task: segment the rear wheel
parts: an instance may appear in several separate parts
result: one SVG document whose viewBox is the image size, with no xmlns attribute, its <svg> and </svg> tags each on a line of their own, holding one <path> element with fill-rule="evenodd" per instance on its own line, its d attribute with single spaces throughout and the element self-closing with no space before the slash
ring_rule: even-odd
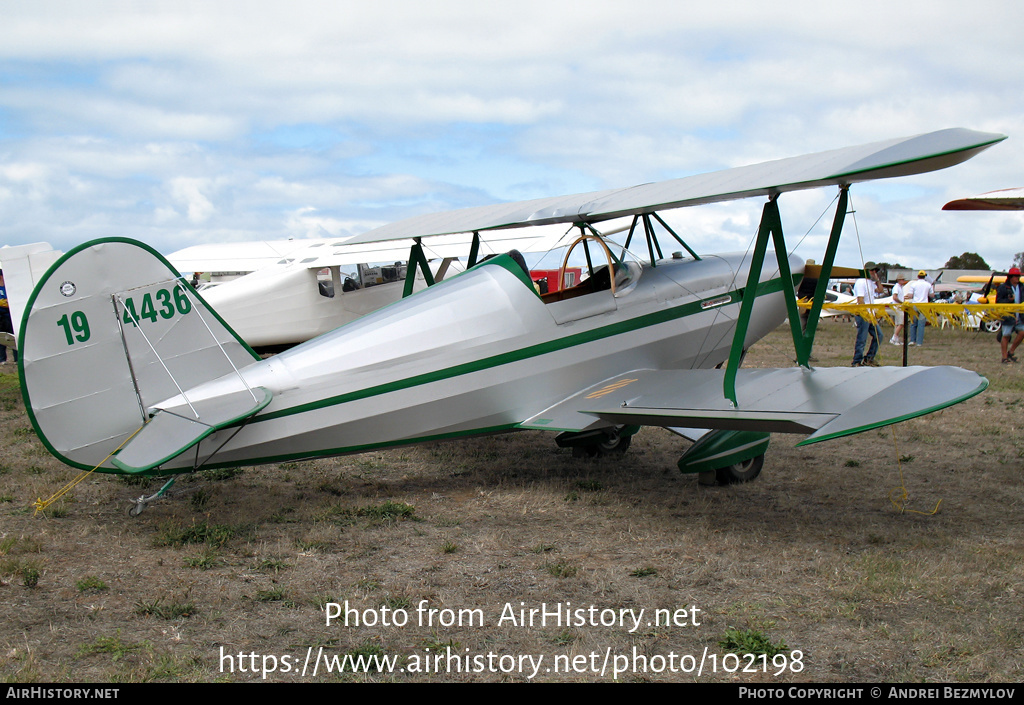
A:
<svg viewBox="0 0 1024 705">
<path fill-rule="evenodd" d="M 717 482 L 722 485 L 745 483 L 754 480 L 760 473 L 762 469 L 765 457 L 763 454 L 750 459 L 715 470 Z"/>
<path fill-rule="evenodd" d="M 582 445 L 573 446 L 573 457 L 580 458 L 592 458 L 624 454 L 631 444 L 632 435 L 620 435 L 620 429 L 613 429 L 605 432 L 600 440 Z"/>
</svg>

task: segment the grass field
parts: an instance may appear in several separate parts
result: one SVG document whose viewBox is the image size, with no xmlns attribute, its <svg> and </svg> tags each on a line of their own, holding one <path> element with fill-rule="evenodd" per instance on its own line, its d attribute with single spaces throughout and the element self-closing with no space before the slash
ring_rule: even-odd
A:
<svg viewBox="0 0 1024 705">
<path fill-rule="evenodd" d="M 331 459 L 206 473 L 178 480 L 178 494 L 129 519 L 130 500 L 160 485 L 132 485 L 110 475 L 94 475 L 37 516 L 30 503 L 57 491 L 77 474 L 48 455 L 26 419 L 15 368 L 3 367 L 0 384 L 0 679 L 13 682 L 251 681 L 331 681 L 636 681 L 821 682 L 1020 681 L 1024 652 L 1024 485 L 1024 366 L 1003 366 L 992 335 L 929 328 L 924 348 L 910 350 L 910 364 L 953 364 L 978 371 L 991 379 L 988 391 L 954 408 L 888 428 L 797 449 L 798 436 L 775 435 L 761 477 L 745 486 L 703 487 L 674 466 L 687 442 L 661 429 L 644 429 L 622 457 L 585 462 L 556 447 L 550 434 L 528 432 Z M 854 332 L 847 323 L 823 322 L 815 353 L 821 366 L 850 364 Z M 750 349 L 745 366 L 792 365 L 785 327 Z M 576 612 L 571 623 L 523 624 L 518 616 L 543 605 Z M 395 665 L 356 669 L 345 657 L 397 658 Z M 326 621 L 325 606 L 348 602 L 350 623 Z M 883 364 L 899 364 L 897 348 L 883 345 Z M 306 658 L 319 657 L 316 677 Z M 765 653 L 748 659 L 726 654 Z"/>
</svg>

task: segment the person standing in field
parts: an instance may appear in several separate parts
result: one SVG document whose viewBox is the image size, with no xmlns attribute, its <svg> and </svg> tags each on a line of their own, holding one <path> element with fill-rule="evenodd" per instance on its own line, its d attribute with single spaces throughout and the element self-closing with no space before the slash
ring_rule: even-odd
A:
<svg viewBox="0 0 1024 705">
<path fill-rule="evenodd" d="M 904 329 L 905 319 L 905 313 L 901 307 L 894 313 L 895 327 L 894 334 L 890 340 L 890 344 L 901 345 L 900 335 Z M 901 274 L 897 276 L 897 283 L 892 290 L 892 298 L 894 303 L 903 304 L 905 297 L 905 288 L 909 282 L 905 275 Z"/>
<path fill-rule="evenodd" d="M 1013 354 L 1024 338 L 1024 314 L 1016 313 L 1003 318 L 1001 343 L 1002 359 L 1002 364 L 1017 363 L 1017 358 Z M 1021 270 L 1013 266 L 1008 272 L 1005 282 L 998 287 L 996 297 L 996 304 L 1017 304 L 1024 303 L 1024 287 L 1021 283 Z M 1016 332 L 1016 336 L 1011 345 L 1010 339 Z"/>
<path fill-rule="evenodd" d="M 0 332 L 9 333 L 14 334 L 8 299 L 2 270 L 0 270 Z M 0 344 L 0 364 L 7 364 L 7 347 Z M 17 360 L 17 351 L 13 353 L 15 363 Z"/>
<path fill-rule="evenodd" d="M 878 348 L 879 332 L 877 321 L 869 320 L 859 315 L 854 318 L 857 331 L 852 366 L 880 366 L 875 360 Z M 865 264 L 865 271 L 869 276 L 855 280 L 853 288 L 853 295 L 857 297 L 857 303 L 861 305 L 874 303 L 876 297 L 882 294 L 884 290 L 879 277 L 879 266 L 875 263 L 870 261 Z M 868 336 L 872 339 L 865 353 L 865 347 Z"/>
<path fill-rule="evenodd" d="M 927 279 L 927 274 L 924 270 L 920 270 L 917 279 L 905 287 L 905 299 L 915 304 L 930 302 L 934 295 L 933 287 Z M 913 312 L 913 319 L 910 323 L 909 336 L 909 345 L 922 346 L 924 338 L 924 331 L 926 324 L 926 319 L 923 313 Z"/>
</svg>

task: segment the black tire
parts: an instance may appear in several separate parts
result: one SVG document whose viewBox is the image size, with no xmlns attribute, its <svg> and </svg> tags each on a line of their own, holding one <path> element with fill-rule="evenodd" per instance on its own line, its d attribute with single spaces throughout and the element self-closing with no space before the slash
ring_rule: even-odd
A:
<svg viewBox="0 0 1024 705">
<path fill-rule="evenodd" d="M 760 473 L 764 463 L 764 456 L 763 454 L 742 462 L 721 468 L 715 470 L 717 482 L 721 485 L 737 484 L 753 481 Z"/>
<path fill-rule="evenodd" d="M 585 445 L 580 445 L 573 447 L 573 457 L 580 458 L 595 458 L 613 455 L 621 455 L 630 447 L 632 436 L 628 435 L 623 436 L 619 435 L 618 431 L 610 431 L 605 435 L 603 440 Z"/>
</svg>

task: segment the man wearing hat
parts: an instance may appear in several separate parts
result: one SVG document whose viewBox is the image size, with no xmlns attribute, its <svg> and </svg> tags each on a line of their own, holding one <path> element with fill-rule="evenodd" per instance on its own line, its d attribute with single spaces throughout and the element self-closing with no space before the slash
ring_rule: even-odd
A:
<svg viewBox="0 0 1024 705">
<path fill-rule="evenodd" d="M 856 316 L 855 320 L 857 331 L 854 356 L 852 366 L 878 366 L 875 357 L 878 347 L 879 332 L 877 323 L 868 320 L 860 316 Z M 865 270 L 870 278 L 859 278 L 854 282 L 853 295 L 857 297 L 857 304 L 873 304 L 876 297 L 883 293 L 883 289 L 879 276 L 879 266 L 875 263 L 870 261 L 865 264 Z M 866 354 L 864 347 L 870 335 L 871 342 Z"/>
<path fill-rule="evenodd" d="M 1001 342 L 1002 360 L 1003 364 L 1016 363 L 1017 359 L 1014 353 L 1024 337 L 1024 314 L 1018 313 L 1007 316 L 1002 319 L 1003 325 Z M 1024 286 L 1021 282 L 1021 270 L 1016 267 L 1010 267 L 1005 282 L 998 287 L 996 297 L 996 304 L 1017 304 L 1024 303 Z M 1011 345 L 1009 340 L 1015 332 L 1016 336 Z"/>
<path fill-rule="evenodd" d="M 926 271 L 920 269 L 916 280 L 904 288 L 905 293 L 904 299 L 912 303 L 929 303 L 934 296 L 934 289 L 928 280 Z M 909 323 L 909 345 L 922 346 L 923 342 L 926 319 L 924 315 L 920 313 L 912 314 L 913 319 Z"/>
</svg>

